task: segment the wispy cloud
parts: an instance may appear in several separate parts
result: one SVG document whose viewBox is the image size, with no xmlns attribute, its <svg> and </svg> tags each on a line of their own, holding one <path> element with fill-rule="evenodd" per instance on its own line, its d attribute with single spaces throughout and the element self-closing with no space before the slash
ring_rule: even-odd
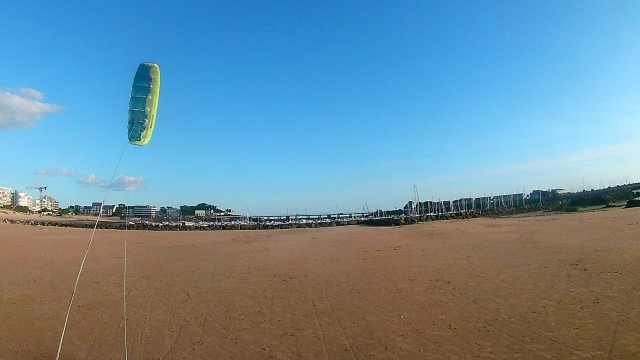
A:
<svg viewBox="0 0 640 360">
<path fill-rule="evenodd" d="M 33 128 L 37 126 L 36 121 L 56 112 L 62 111 L 64 108 L 58 105 L 43 103 L 44 95 L 40 92 L 36 90 L 28 88 L 21 88 L 16 93 L 9 90 L 0 91 L 0 130 L 10 128 Z"/>
<path fill-rule="evenodd" d="M 21 96 L 25 98 L 31 99 L 37 101 L 42 101 L 44 98 L 44 94 L 34 89 L 28 88 L 22 88 L 18 90 Z"/>
<path fill-rule="evenodd" d="M 105 186 L 105 181 L 97 177 L 93 174 L 90 175 L 82 178 L 77 181 L 77 183 L 81 184 L 88 187 L 91 186 L 97 186 L 101 187 Z"/>
<path fill-rule="evenodd" d="M 67 169 L 61 168 L 63 169 L 56 169 L 54 173 L 56 174 L 53 176 L 57 176 L 59 174 L 68 177 L 75 177 L 76 175 L 76 170 L 72 168 L 73 169 Z"/>
<path fill-rule="evenodd" d="M 478 177 L 491 176 L 530 171 L 538 171 L 553 170 L 561 167 L 578 166 L 585 167 L 595 162 L 607 161 L 610 162 L 619 162 L 626 159 L 638 158 L 638 149 L 640 149 L 640 142 L 636 141 L 629 142 L 603 147 L 583 150 L 573 153 L 553 158 L 536 160 L 519 164 L 480 170 L 472 174 Z"/>
<path fill-rule="evenodd" d="M 110 188 L 117 191 L 135 191 L 143 187 L 147 180 L 141 177 L 132 177 L 121 175 L 117 180 L 112 183 L 109 187 Z"/>
<path fill-rule="evenodd" d="M 501 191 L 509 192 L 517 190 L 539 188 L 563 187 L 568 190 L 579 183 L 582 187 L 583 179 L 587 188 L 595 187 L 602 181 L 615 180 L 622 184 L 621 177 L 628 177 L 630 181 L 637 181 L 640 177 L 640 141 L 630 141 L 613 145 L 596 147 L 563 154 L 557 156 L 492 167 L 479 164 L 467 171 L 428 176 L 418 176 L 411 178 L 374 179 L 354 186 L 365 196 L 385 188 L 384 194 L 376 197 L 382 203 L 388 198 L 387 204 L 395 204 L 392 200 L 410 198 L 415 183 L 421 191 L 420 195 L 425 199 L 433 196 L 447 198 L 452 197 L 489 195 L 492 190 L 495 195 Z"/>
<path fill-rule="evenodd" d="M 144 186 L 147 181 L 141 177 L 133 177 L 122 175 L 115 181 L 108 186 L 104 180 L 97 177 L 93 174 L 78 180 L 77 183 L 81 184 L 88 187 L 91 186 L 103 187 L 111 189 L 117 191 L 136 191 L 140 189 Z"/>
<path fill-rule="evenodd" d="M 51 172 L 51 176 L 56 176 L 60 175 L 68 177 L 75 177 L 77 174 L 75 169 L 67 169 L 64 168 L 60 169 L 56 169 L 52 171 Z M 45 175 L 49 173 L 49 171 L 45 169 L 40 170 L 35 173 L 38 175 Z"/>
</svg>

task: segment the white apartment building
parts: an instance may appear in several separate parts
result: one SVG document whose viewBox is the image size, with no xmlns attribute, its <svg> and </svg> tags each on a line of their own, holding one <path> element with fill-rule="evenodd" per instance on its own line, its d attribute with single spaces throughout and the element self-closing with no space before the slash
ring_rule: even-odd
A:
<svg viewBox="0 0 640 360">
<path fill-rule="evenodd" d="M 12 205 L 12 200 L 11 189 L 9 188 L 4 187 L 0 187 L 0 206 L 3 206 Z"/>
<path fill-rule="evenodd" d="M 12 205 L 14 208 L 18 206 L 24 206 L 28 207 L 31 211 L 37 211 L 35 199 L 34 201 L 33 197 L 26 193 L 21 192 L 17 190 L 14 191 L 13 201 Z"/>
<path fill-rule="evenodd" d="M 153 205 L 138 205 L 136 206 L 127 206 L 127 210 L 124 211 L 131 217 L 149 218 L 156 217 L 158 212 L 157 208 Z"/>
<path fill-rule="evenodd" d="M 48 195 L 45 195 L 42 200 L 36 200 L 36 211 L 38 211 L 42 209 L 46 209 L 55 212 L 59 211 L 59 202 L 54 198 Z"/>
<path fill-rule="evenodd" d="M 134 209 L 134 216 L 137 217 L 155 217 L 157 214 L 157 208 L 153 205 L 145 205 L 143 206 L 135 206 Z"/>
</svg>

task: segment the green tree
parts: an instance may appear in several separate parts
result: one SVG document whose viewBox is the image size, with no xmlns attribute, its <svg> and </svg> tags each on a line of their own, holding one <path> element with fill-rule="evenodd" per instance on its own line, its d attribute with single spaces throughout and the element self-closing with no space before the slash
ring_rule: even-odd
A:
<svg viewBox="0 0 640 360">
<path fill-rule="evenodd" d="M 31 210 L 26 206 L 18 206 L 16 207 L 15 207 L 14 211 L 24 213 L 31 213 Z"/>
</svg>

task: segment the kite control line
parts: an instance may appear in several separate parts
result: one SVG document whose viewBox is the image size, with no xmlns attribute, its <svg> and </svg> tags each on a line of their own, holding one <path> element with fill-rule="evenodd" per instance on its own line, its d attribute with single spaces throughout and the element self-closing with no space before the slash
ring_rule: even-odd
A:
<svg viewBox="0 0 640 360">
<path fill-rule="evenodd" d="M 95 234 L 99 220 L 102 214 L 102 209 L 114 179 L 116 173 L 128 144 L 123 147 L 120 157 L 112 175 L 110 182 L 102 202 L 101 201 L 99 212 L 96 219 L 90 240 L 84 255 L 74 286 L 64 324 L 56 356 L 56 360 L 59 360 L 62 345 L 71 309 L 79 281 L 83 268 L 85 262 Z M 125 286 L 126 284 L 126 242 L 125 244 Z M 126 302 L 125 304 L 125 321 L 126 319 Z M 125 352 L 127 352 L 126 347 L 126 339 L 125 342 Z M 126 338 L 126 325 L 125 327 L 125 340 Z"/>
<path fill-rule="evenodd" d="M 125 360 L 128 360 L 127 331 L 127 314 L 126 299 L 127 295 L 126 288 L 127 263 L 127 249 L 128 227 L 128 212 L 125 206 L 125 231 L 124 254 L 124 261 L 123 284 L 123 301 L 124 323 L 124 340 Z M 127 203 L 130 201 L 127 199 Z"/>
</svg>

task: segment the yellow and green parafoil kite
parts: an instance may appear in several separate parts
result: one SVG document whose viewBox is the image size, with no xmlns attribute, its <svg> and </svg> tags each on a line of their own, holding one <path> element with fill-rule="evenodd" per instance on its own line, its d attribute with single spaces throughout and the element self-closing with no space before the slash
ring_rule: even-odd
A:
<svg viewBox="0 0 640 360">
<path fill-rule="evenodd" d="M 160 84 L 160 71 L 158 65 L 154 63 L 142 63 L 139 66 L 135 75 L 132 87 L 128 117 L 128 139 L 131 144 L 138 145 L 146 145 L 151 138 L 155 123 L 158 103 Z"/>
</svg>

